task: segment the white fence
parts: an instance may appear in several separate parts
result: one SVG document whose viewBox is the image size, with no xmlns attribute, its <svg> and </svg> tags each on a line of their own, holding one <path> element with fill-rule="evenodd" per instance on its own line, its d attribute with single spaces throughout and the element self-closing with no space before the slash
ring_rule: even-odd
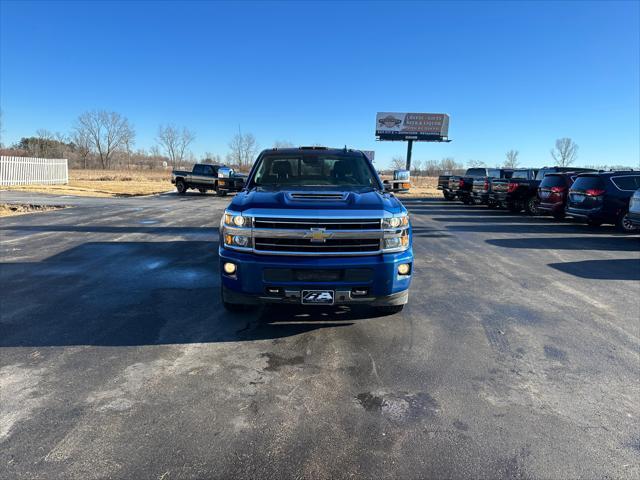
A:
<svg viewBox="0 0 640 480">
<path fill-rule="evenodd" d="M 0 156 L 0 185 L 47 184 L 64 184 L 68 183 L 68 163 L 67 159 L 52 159 L 24 157 Z"/>
</svg>

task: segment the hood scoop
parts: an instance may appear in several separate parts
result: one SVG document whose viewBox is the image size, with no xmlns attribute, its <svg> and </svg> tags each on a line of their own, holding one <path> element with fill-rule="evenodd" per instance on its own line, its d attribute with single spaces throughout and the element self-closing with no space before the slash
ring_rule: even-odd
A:
<svg viewBox="0 0 640 480">
<path fill-rule="evenodd" d="M 348 193 L 334 192 L 294 192 L 287 194 L 292 200 L 327 201 L 344 201 L 347 197 Z"/>
</svg>

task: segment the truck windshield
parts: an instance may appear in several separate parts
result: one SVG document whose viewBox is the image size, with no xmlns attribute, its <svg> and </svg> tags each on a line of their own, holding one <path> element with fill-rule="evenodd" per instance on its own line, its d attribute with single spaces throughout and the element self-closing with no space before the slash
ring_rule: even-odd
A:
<svg viewBox="0 0 640 480">
<path fill-rule="evenodd" d="M 382 187 L 367 159 L 363 156 L 358 154 L 332 155 L 288 156 L 268 155 L 264 156 L 259 160 L 249 187 L 254 186 L 274 187 L 283 186 L 308 187 L 335 187 L 339 186 L 362 187 L 381 189 Z"/>
</svg>

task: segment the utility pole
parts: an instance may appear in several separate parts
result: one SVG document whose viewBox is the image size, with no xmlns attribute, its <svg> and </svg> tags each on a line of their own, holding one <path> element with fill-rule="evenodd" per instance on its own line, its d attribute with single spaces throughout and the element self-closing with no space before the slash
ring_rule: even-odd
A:
<svg viewBox="0 0 640 480">
<path fill-rule="evenodd" d="M 407 144 L 407 148 L 406 165 L 405 169 L 409 171 L 411 170 L 411 162 L 412 150 L 413 140 L 409 139 Z"/>
</svg>

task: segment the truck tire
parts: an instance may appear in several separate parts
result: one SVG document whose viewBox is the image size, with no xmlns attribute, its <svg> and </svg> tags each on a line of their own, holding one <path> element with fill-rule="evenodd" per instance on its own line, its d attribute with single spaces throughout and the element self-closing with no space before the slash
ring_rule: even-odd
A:
<svg viewBox="0 0 640 480">
<path fill-rule="evenodd" d="M 183 179 L 179 179 L 177 180 L 176 181 L 176 187 L 178 194 L 183 195 L 187 192 L 187 186 Z"/>
<path fill-rule="evenodd" d="M 394 314 L 399 313 L 403 310 L 404 306 L 405 305 L 392 305 L 388 306 L 382 306 L 376 307 L 376 310 L 380 313 L 384 315 L 390 315 Z"/>
<path fill-rule="evenodd" d="M 228 192 L 226 191 L 218 191 L 217 189 L 216 194 L 218 196 L 222 196 L 222 197 L 227 195 Z"/>
<path fill-rule="evenodd" d="M 533 196 L 528 198 L 525 204 L 525 211 L 530 215 L 534 216 L 538 215 L 539 211 L 538 206 L 539 202 L 536 196 Z"/>
<path fill-rule="evenodd" d="M 206 194 L 207 190 L 204 188 L 200 188 L 198 189 L 201 194 Z"/>
<path fill-rule="evenodd" d="M 622 212 L 619 216 L 616 222 L 616 226 L 619 231 L 623 233 L 635 233 L 640 230 L 631 223 L 628 217 L 628 212 Z"/>
<path fill-rule="evenodd" d="M 455 199 L 455 195 L 450 194 L 446 192 L 444 192 L 443 195 L 445 200 L 446 200 L 450 201 Z"/>
</svg>

